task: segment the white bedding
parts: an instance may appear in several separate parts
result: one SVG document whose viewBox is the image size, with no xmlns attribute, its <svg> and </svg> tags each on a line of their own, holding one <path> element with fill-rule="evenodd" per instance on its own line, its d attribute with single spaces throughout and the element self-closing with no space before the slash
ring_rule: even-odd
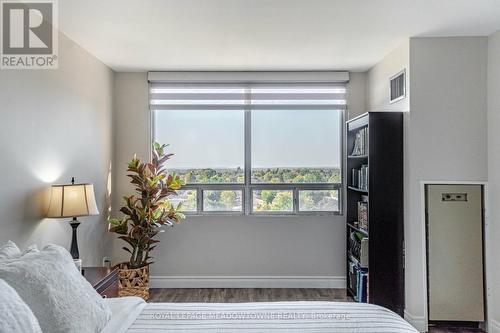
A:
<svg viewBox="0 0 500 333">
<path fill-rule="evenodd" d="M 112 314 L 111 319 L 105 327 L 100 333 L 115 333 L 126 332 L 127 330 L 146 306 L 147 304 L 142 298 L 136 297 L 121 297 L 119 298 L 108 298 L 104 299 L 108 305 L 110 309 Z"/>
<path fill-rule="evenodd" d="M 169 332 L 197 333 L 206 332 L 319 332 L 392 333 L 413 333 L 418 332 L 409 324 L 396 314 L 384 308 L 370 304 L 335 302 L 272 302 L 236 303 L 145 303 L 140 299 L 134 297 L 107 299 L 113 314 L 111 320 L 103 332 L 126 332 L 130 333 Z"/>
</svg>

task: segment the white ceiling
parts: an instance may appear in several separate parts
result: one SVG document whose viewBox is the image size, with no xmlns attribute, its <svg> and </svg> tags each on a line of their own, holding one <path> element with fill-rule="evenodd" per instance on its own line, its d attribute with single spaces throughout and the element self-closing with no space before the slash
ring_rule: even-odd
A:
<svg viewBox="0 0 500 333">
<path fill-rule="evenodd" d="M 63 32 L 106 64 L 119 71 L 164 70 L 344 70 L 362 71 L 369 68 L 402 42 L 406 38 L 416 36 L 439 36 L 488 35 L 500 28 L 500 0 L 275 0 L 60 0 L 60 25 Z"/>
</svg>

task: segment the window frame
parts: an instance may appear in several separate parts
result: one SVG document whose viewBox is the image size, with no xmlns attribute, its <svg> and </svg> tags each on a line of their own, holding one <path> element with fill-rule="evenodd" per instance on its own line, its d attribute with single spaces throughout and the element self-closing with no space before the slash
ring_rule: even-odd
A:
<svg viewBox="0 0 500 333">
<path fill-rule="evenodd" d="M 343 200 L 345 189 L 344 165 L 345 149 L 345 128 L 344 123 L 347 110 L 347 105 L 343 108 L 334 109 L 342 114 L 339 119 L 340 153 L 340 183 L 251 183 L 251 120 L 252 112 L 251 105 L 246 105 L 242 108 L 244 113 L 244 183 L 240 184 L 234 183 L 192 184 L 187 184 L 182 187 L 183 190 L 196 190 L 196 196 L 197 200 L 196 205 L 197 210 L 182 212 L 187 216 L 247 216 L 270 217 L 331 216 L 342 216 L 344 213 Z M 274 212 L 270 211 L 260 212 L 253 211 L 253 190 L 291 190 L 293 194 L 292 206 L 293 208 L 292 212 L 278 211 Z M 240 212 L 232 211 L 203 211 L 203 191 L 207 190 L 236 190 L 242 191 L 242 209 Z M 338 194 L 338 211 L 299 211 L 299 190 L 336 190 Z M 155 143 L 155 112 L 168 112 L 168 110 L 154 109 L 150 108 L 150 133 L 151 143 Z"/>
</svg>

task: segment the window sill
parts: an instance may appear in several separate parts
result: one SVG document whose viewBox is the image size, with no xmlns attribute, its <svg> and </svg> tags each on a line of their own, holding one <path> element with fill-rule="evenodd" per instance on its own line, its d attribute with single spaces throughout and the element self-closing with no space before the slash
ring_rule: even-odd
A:
<svg viewBox="0 0 500 333">
<path fill-rule="evenodd" d="M 304 213 L 296 214 L 270 213 L 255 213 L 251 214 L 237 213 L 226 212 L 228 213 L 212 213 L 192 214 L 184 213 L 187 218 L 214 217 L 246 217 L 269 218 L 296 218 L 313 217 L 311 218 L 320 217 L 343 217 L 344 214 L 337 212 L 322 212 Z"/>
</svg>

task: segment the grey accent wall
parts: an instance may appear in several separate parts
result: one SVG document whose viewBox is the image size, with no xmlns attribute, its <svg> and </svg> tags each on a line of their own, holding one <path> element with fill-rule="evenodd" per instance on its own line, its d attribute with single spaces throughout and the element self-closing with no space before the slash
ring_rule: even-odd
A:
<svg viewBox="0 0 500 333">
<path fill-rule="evenodd" d="M 331 217 L 262 217 L 234 216 L 232 217 L 190 217 L 181 224 L 167 229 L 159 235 L 160 244 L 153 254 L 155 263 L 152 267 L 152 276 L 213 277 L 264 276 L 268 277 L 297 276 L 345 277 L 345 225 L 343 216 Z M 131 188 L 125 175 L 126 162 L 136 153 L 143 158 L 149 157 L 150 131 L 150 114 L 148 108 L 148 86 L 146 73 L 115 73 L 115 122 L 113 210 L 117 211 L 121 204 L 121 197 L 130 192 Z M 127 259 L 127 253 L 120 248 L 124 245 L 121 240 L 115 240 L 114 245 L 113 258 L 115 262 Z M 178 154 L 183 152 L 172 152 Z"/>
<path fill-rule="evenodd" d="M 111 170 L 112 96 L 113 72 L 107 67 L 61 33 L 59 41 L 59 70 L 0 70 L 0 81 L 1 118 L 0 125 L 0 147 L 2 183 L 0 187 L 0 243 L 10 239 L 22 246 L 33 243 L 43 246 L 50 242 L 69 247 L 71 239 L 71 229 L 66 219 L 43 219 L 51 183 L 68 183 L 73 175 L 77 181 L 94 183 L 100 216 L 83 217 L 79 229 L 80 254 L 85 265 L 98 265 L 107 251 L 110 240 L 105 222 L 110 202 L 108 190 Z"/>
<path fill-rule="evenodd" d="M 489 221 L 490 233 L 486 236 L 489 243 L 489 250 L 491 261 L 487 263 L 487 273 L 491 274 L 492 283 L 488 292 L 493 295 L 493 304 L 490 308 L 490 316 L 494 320 L 492 332 L 500 332 L 500 289 L 497 282 L 500 281 L 500 258 L 498 255 L 498 241 L 500 237 L 500 196 L 500 87 L 500 30 L 490 36 L 488 40 L 488 72 L 487 77 L 488 129 L 488 170 L 489 204 Z"/>
</svg>

